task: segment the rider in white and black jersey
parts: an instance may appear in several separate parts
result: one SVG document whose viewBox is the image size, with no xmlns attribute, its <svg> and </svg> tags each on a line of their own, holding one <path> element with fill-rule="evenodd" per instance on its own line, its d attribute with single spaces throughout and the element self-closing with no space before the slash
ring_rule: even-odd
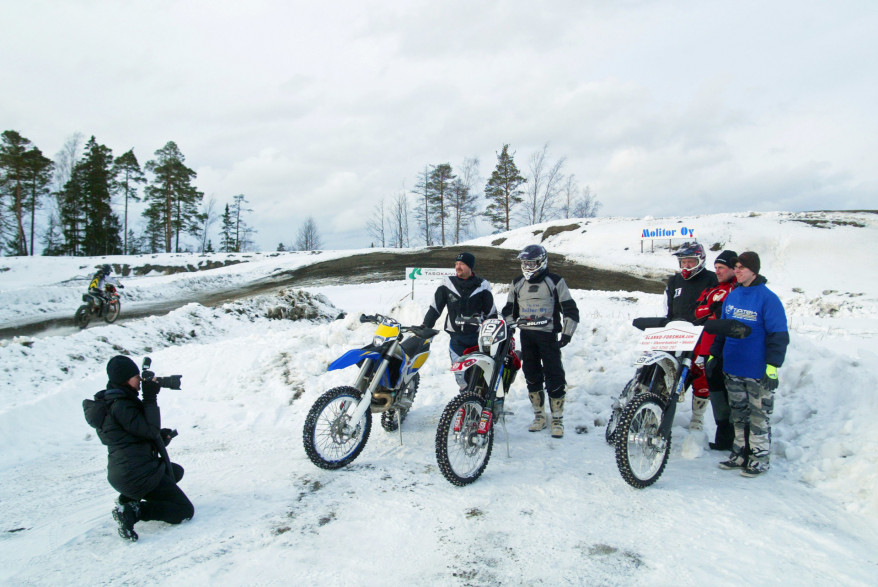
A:
<svg viewBox="0 0 878 587">
<path fill-rule="evenodd" d="M 535 418 L 528 430 L 536 432 L 547 427 L 544 387 L 549 397 L 552 416 L 552 436 L 558 438 L 563 436 L 563 413 L 566 383 L 560 349 L 569 342 L 579 322 L 579 311 L 563 278 L 547 270 L 547 252 L 543 246 L 531 245 L 521 251 L 518 257 L 521 262 L 523 275 L 513 280 L 507 302 L 501 315 L 519 320 L 518 327 L 521 333 L 522 365 L 531 402 L 534 408 Z"/>
</svg>

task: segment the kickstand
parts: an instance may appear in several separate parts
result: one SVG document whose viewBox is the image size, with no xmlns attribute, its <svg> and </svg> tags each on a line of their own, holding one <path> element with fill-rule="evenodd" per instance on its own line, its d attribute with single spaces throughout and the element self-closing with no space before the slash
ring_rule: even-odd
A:
<svg viewBox="0 0 878 587">
<path fill-rule="evenodd" d="M 501 412 L 500 416 L 501 426 L 503 430 L 506 443 L 507 453 L 507 458 L 511 458 L 511 457 L 508 432 L 506 427 L 505 418 L 505 412 Z"/>
<path fill-rule="evenodd" d="M 399 432 L 399 436 L 400 446 L 404 445 L 403 444 L 402 429 L 402 411 L 400 408 L 396 413 L 397 423 Z"/>
</svg>

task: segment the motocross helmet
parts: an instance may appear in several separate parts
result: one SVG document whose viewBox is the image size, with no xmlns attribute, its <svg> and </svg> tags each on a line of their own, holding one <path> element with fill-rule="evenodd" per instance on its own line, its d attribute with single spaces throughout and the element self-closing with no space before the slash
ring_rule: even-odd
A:
<svg viewBox="0 0 878 587">
<path fill-rule="evenodd" d="M 678 258 L 678 262 L 685 258 L 694 258 L 697 262 L 696 266 L 692 268 L 681 268 L 681 274 L 685 280 L 690 279 L 699 273 L 705 266 L 706 256 L 704 248 L 700 243 L 694 242 L 686 242 L 673 254 Z"/>
<path fill-rule="evenodd" d="M 547 251 L 542 245 L 529 245 L 523 249 L 517 257 L 521 262 L 522 273 L 528 281 L 547 270 Z"/>
<path fill-rule="evenodd" d="M 111 266 L 109 264 L 105 264 L 101 266 L 101 273 L 105 276 L 109 276 L 112 272 Z"/>
</svg>

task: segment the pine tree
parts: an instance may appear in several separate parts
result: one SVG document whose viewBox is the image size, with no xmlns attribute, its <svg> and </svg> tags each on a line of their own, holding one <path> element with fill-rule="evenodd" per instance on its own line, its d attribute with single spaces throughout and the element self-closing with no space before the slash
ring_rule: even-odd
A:
<svg viewBox="0 0 878 587">
<path fill-rule="evenodd" d="M 123 244 L 123 254 L 129 254 L 128 233 L 128 215 L 129 201 L 139 202 L 140 198 L 137 192 L 137 183 L 146 183 L 146 178 L 132 149 L 114 160 L 114 173 L 117 179 L 117 187 L 118 191 L 124 194 L 124 228 L 125 240 Z"/>
<path fill-rule="evenodd" d="M 30 254 L 34 256 L 34 236 L 36 220 L 36 209 L 40 206 L 40 202 L 50 191 L 49 187 L 51 182 L 54 163 L 43 155 L 40 149 L 34 147 L 25 154 L 26 172 L 26 177 L 28 189 L 26 204 L 30 209 Z"/>
<path fill-rule="evenodd" d="M 0 216 L 0 235 L 4 240 L 9 239 L 6 244 L 6 248 L 14 255 L 28 255 L 28 249 L 23 220 L 23 214 L 25 207 L 27 167 L 27 159 L 26 154 L 32 142 L 11 129 L 2 133 L 2 144 L 0 144 L 0 187 L 2 194 L 8 201 L 7 205 L 12 213 L 11 222 Z"/>
<path fill-rule="evenodd" d="M 84 255 L 102 255 L 122 250 L 116 247 L 116 243 L 121 243 L 119 222 L 111 208 L 111 197 L 114 184 L 114 176 L 112 152 L 108 147 L 98 144 L 93 135 L 86 144 L 83 158 L 77 165 L 81 170 L 79 178 L 82 182 L 85 210 L 85 225 L 82 243 Z"/>
<path fill-rule="evenodd" d="M 281 252 L 286 252 L 286 249 L 284 244 L 282 243 L 284 242 L 280 242 L 277 247 L 276 251 Z"/>
<path fill-rule="evenodd" d="M 213 247 L 212 242 L 209 238 L 205 247 L 204 250 L 205 253 L 213 253 L 214 251 Z"/>
<path fill-rule="evenodd" d="M 93 135 L 86 144 L 83 157 L 75 164 L 69 179 L 59 194 L 59 207 L 60 219 L 65 240 L 65 253 L 75 255 L 101 255 L 122 250 L 116 243 L 121 243 L 119 222 L 111 208 L 111 196 L 114 184 L 114 173 L 112 152 L 108 147 L 98 144 Z"/>
<path fill-rule="evenodd" d="M 527 181 L 520 173 L 514 161 L 514 154 L 510 155 L 508 151 L 509 145 L 505 144 L 497 158 L 497 165 L 485 187 L 485 197 L 489 203 L 484 214 L 495 228 L 501 231 L 510 229 L 510 219 L 514 208 L 523 201 L 521 186 Z"/>
<path fill-rule="evenodd" d="M 226 204 L 221 220 L 220 239 L 220 252 L 234 252 L 235 250 L 234 220 L 228 204 Z"/>
<path fill-rule="evenodd" d="M 152 183 L 146 187 L 147 212 L 153 215 L 161 224 L 163 231 L 165 252 L 172 252 L 172 241 L 177 252 L 180 248 L 180 232 L 193 232 L 199 229 L 199 213 L 197 207 L 203 195 L 191 184 L 197 173 L 184 165 L 185 158 L 174 141 L 169 141 L 165 146 L 155 152 L 156 158 L 147 162 L 144 168 L 154 175 Z"/>
<path fill-rule="evenodd" d="M 439 242 L 442 246 L 446 246 L 446 221 L 449 217 L 450 209 L 449 202 L 452 185 L 456 178 L 453 174 L 451 165 L 447 163 L 435 166 L 430 174 L 427 188 L 431 214 L 434 224 L 438 223 L 439 227 Z"/>
</svg>

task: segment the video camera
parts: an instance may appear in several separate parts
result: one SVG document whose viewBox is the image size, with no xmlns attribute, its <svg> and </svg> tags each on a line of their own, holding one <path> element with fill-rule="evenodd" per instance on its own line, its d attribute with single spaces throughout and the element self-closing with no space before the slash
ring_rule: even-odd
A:
<svg viewBox="0 0 878 587">
<path fill-rule="evenodd" d="M 153 380 L 162 388 L 177 390 L 181 390 L 181 381 L 182 375 L 174 375 L 163 377 L 156 377 L 154 372 L 150 371 L 151 361 L 151 357 L 144 357 L 141 369 L 141 378 L 144 380 Z"/>
</svg>

